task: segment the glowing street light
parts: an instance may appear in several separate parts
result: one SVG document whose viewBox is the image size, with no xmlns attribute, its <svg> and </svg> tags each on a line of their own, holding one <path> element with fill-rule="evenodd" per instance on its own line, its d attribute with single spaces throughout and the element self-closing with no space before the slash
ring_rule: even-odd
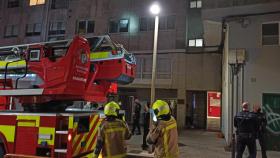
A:
<svg viewBox="0 0 280 158">
<path fill-rule="evenodd" d="M 150 12 L 154 15 L 155 15 L 155 23 L 154 38 L 153 55 L 152 72 L 151 89 L 151 104 L 153 104 L 155 100 L 155 87 L 156 71 L 157 55 L 157 50 L 158 36 L 159 20 L 158 14 L 160 13 L 160 9 L 161 10 L 159 5 L 157 4 L 159 3 L 155 3 L 153 4 L 152 4 L 150 8 Z"/>
<path fill-rule="evenodd" d="M 150 12 L 155 15 L 158 15 L 160 12 L 160 7 L 157 3 L 153 3 L 155 4 L 152 4 L 150 8 Z"/>
</svg>

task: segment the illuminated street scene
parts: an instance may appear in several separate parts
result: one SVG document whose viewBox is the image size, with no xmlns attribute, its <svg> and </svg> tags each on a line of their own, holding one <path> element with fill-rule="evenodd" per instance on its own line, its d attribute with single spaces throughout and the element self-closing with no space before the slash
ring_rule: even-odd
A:
<svg viewBox="0 0 280 158">
<path fill-rule="evenodd" d="M 168 158 L 280 158 L 280 73 L 278 69 L 280 65 L 280 0 L 275 0 L 0 0 L 0 158 L 125 158 L 143 158 L 147 157 Z"/>
</svg>

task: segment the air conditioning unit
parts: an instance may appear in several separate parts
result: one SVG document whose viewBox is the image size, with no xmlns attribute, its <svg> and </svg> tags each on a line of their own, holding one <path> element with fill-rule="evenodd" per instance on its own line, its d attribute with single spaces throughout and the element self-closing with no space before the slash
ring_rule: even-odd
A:
<svg viewBox="0 0 280 158">
<path fill-rule="evenodd" d="M 233 49 L 235 50 L 230 50 L 229 52 L 228 61 L 229 59 L 229 64 L 244 64 L 246 59 L 246 53 L 245 49 Z"/>
</svg>

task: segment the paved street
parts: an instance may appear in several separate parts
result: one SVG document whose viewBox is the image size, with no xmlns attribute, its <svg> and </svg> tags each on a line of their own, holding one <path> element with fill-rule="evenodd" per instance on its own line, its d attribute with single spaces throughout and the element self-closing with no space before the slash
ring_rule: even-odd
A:
<svg viewBox="0 0 280 158">
<path fill-rule="evenodd" d="M 187 130 L 189 131 L 184 131 L 180 132 L 179 137 L 180 154 L 180 158 L 230 158 L 231 154 L 230 152 L 226 152 L 224 149 L 225 143 L 224 139 L 219 138 L 217 137 L 217 133 L 213 132 L 199 131 L 191 131 Z M 152 156 L 152 155 L 142 151 L 141 148 L 142 139 L 142 136 L 133 136 L 131 140 L 127 143 L 129 144 L 128 151 L 131 153 L 141 153 L 147 156 L 153 157 Z M 280 152 L 268 152 L 268 158 L 279 158 L 280 156 Z M 256 158 L 261 158 L 260 153 L 258 153 L 258 157 Z"/>
</svg>

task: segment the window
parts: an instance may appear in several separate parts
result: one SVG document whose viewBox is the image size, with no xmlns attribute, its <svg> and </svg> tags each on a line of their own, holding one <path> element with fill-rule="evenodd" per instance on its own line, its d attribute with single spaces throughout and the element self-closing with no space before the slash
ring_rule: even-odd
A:
<svg viewBox="0 0 280 158">
<path fill-rule="evenodd" d="M 112 33 L 117 33 L 118 31 L 118 23 L 114 21 L 110 21 L 109 24 L 109 32 Z"/>
<path fill-rule="evenodd" d="M 41 24 L 40 23 L 36 23 L 34 24 L 27 24 L 26 27 L 26 36 L 34 36 L 42 34 L 41 33 Z"/>
<path fill-rule="evenodd" d="M 29 52 L 29 60 L 32 61 L 39 61 L 40 59 L 40 49 L 31 49 Z"/>
<path fill-rule="evenodd" d="M 79 118 L 77 117 L 76 116 L 75 121 L 78 120 L 78 124 L 77 131 L 78 134 L 89 132 L 89 122 L 90 124 L 89 119 L 90 121 L 89 117 L 81 117 Z"/>
<path fill-rule="evenodd" d="M 203 39 L 193 39 L 189 40 L 189 47 L 202 47 L 203 45 Z"/>
<path fill-rule="evenodd" d="M 172 15 L 171 16 L 167 16 L 167 23 L 166 26 L 167 24 L 167 29 L 175 29 L 175 19 L 176 17 Z"/>
<path fill-rule="evenodd" d="M 160 17 L 159 22 L 159 29 L 162 30 L 168 30 L 175 29 L 175 18 L 177 18 L 173 15 L 169 15 L 171 16 L 166 16 Z M 153 17 L 142 17 L 139 22 L 140 24 L 140 31 L 153 31 L 154 29 L 155 22 Z"/>
<path fill-rule="evenodd" d="M 129 30 L 129 20 L 127 19 L 122 19 L 118 21 L 119 22 L 113 20 L 112 19 L 109 23 L 109 33 L 125 32 L 128 32 Z"/>
<path fill-rule="evenodd" d="M 149 31 L 154 30 L 154 27 L 155 23 L 154 18 L 150 17 L 144 17 L 140 18 L 140 23 L 139 21 L 140 25 L 140 31 Z"/>
<path fill-rule="evenodd" d="M 93 33 L 94 31 L 95 24 L 94 21 L 88 20 L 82 20 L 78 22 L 77 31 L 78 34 L 82 34 Z"/>
<path fill-rule="evenodd" d="M 167 18 L 165 15 L 164 17 L 160 17 L 159 20 L 159 29 L 162 30 L 166 30 Z"/>
<path fill-rule="evenodd" d="M 121 19 L 119 22 L 119 32 L 128 32 L 129 20 L 127 19 Z"/>
<path fill-rule="evenodd" d="M 68 8 L 68 6 L 69 0 L 52 0 L 51 3 L 51 8 L 54 9 L 64 9 Z"/>
<path fill-rule="evenodd" d="M 171 15 L 172 16 L 165 16 L 160 18 L 159 23 L 159 29 L 162 30 L 166 30 L 175 29 L 175 16 Z"/>
<path fill-rule="evenodd" d="M 12 37 L 17 37 L 18 35 L 18 26 L 16 25 L 9 25 L 5 27 L 5 31 L 4 36 L 5 38 Z"/>
<path fill-rule="evenodd" d="M 32 6 L 38 5 L 45 4 L 45 0 L 30 0 L 30 1 L 29 5 Z"/>
<path fill-rule="evenodd" d="M 267 24 L 262 24 L 262 45 L 279 45 L 279 23 L 269 23 Z"/>
<path fill-rule="evenodd" d="M 143 69 L 142 73 L 142 77 L 145 79 L 151 79 L 152 77 L 152 58 L 144 58 L 142 64 L 142 71 Z"/>
<path fill-rule="evenodd" d="M 63 22 L 53 22 L 50 24 L 49 33 L 47 34 L 52 35 L 58 35 L 65 34 L 65 23 Z"/>
<path fill-rule="evenodd" d="M 137 62 L 136 73 L 136 78 L 141 79 L 151 79 L 152 75 L 152 58 L 149 56 L 144 57 L 142 56 L 143 57 L 138 57 L 136 58 Z M 157 61 L 157 77 L 155 78 L 162 79 L 171 79 L 171 73 L 172 69 L 171 64 L 172 66 L 171 59 L 172 58 L 163 57 L 159 57 Z"/>
<path fill-rule="evenodd" d="M 190 1 L 190 8 L 202 8 L 202 1 L 200 0 L 194 0 Z"/>
<path fill-rule="evenodd" d="M 19 7 L 19 0 L 8 0 L 7 8 L 8 6 L 8 8 L 12 8 Z"/>
<path fill-rule="evenodd" d="M 169 58 L 158 58 L 157 67 L 157 78 L 160 79 L 171 79 L 171 59 Z"/>
</svg>

